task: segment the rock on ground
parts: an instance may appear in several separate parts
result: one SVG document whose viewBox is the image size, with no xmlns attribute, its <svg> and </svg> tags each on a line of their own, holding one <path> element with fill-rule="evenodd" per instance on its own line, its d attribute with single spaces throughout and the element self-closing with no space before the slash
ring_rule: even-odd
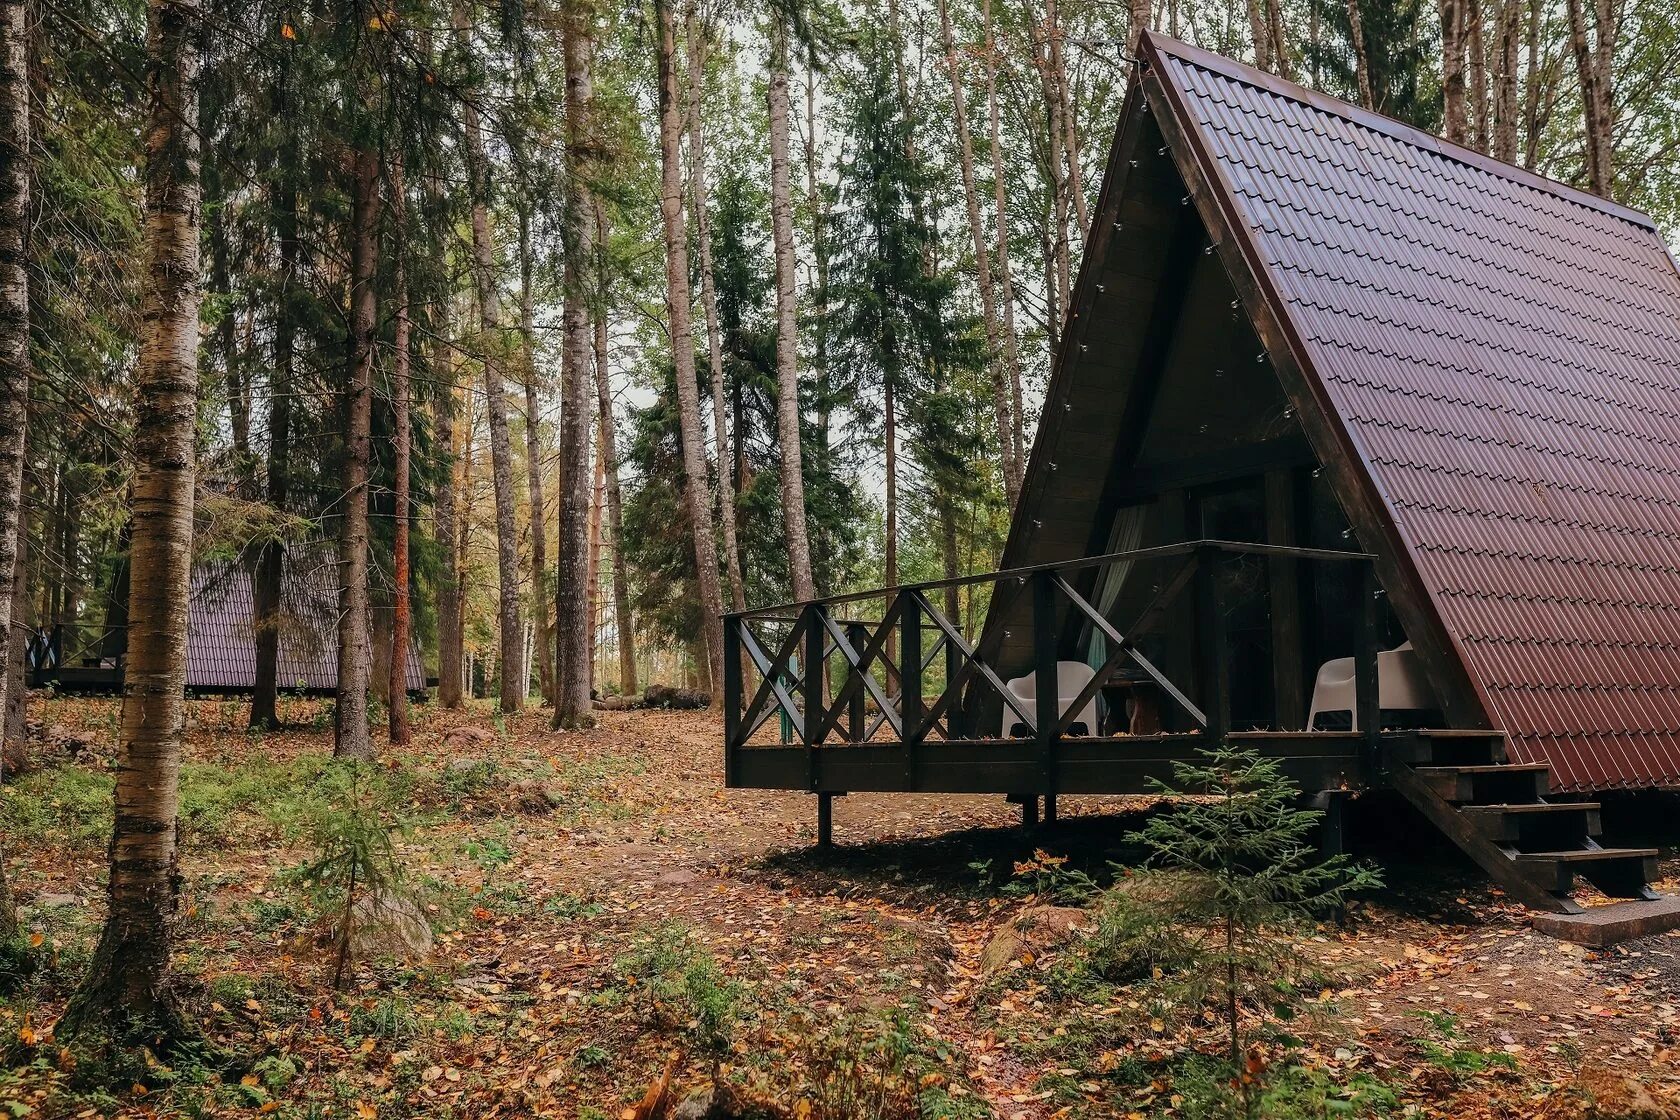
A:
<svg viewBox="0 0 1680 1120">
<path fill-rule="evenodd" d="M 998 930 L 981 954 L 979 962 L 983 975 L 992 976 L 1027 956 L 1031 951 L 1050 949 L 1066 943 L 1091 925 L 1091 915 L 1083 909 L 1048 905 L 1034 905 L 1024 909 Z"/>
<path fill-rule="evenodd" d="M 353 957 L 360 960 L 394 958 L 413 963 L 430 958 L 435 942 L 431 928 L 419 906 L 411 900 L 389 891 L 377 891 L 361 895 L 352 907 L 350 949 Z"/>
</svg>

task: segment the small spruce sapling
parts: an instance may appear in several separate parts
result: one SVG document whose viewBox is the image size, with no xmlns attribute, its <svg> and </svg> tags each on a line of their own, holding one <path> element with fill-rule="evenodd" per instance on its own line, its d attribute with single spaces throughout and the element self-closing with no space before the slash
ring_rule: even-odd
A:
<svg viewBox="0 0 1680 1120">
<path fill-rule="evenodd" d="M 1200 763 L 1175 763 L 1173 783 L 1154 783 L 1159 793 L 1199 795 L 1152 820 L 1128 839 L 1149 849 L 1151 867 L 1180 874 L 1192 886 L 1164 901 L 1165 916 L 1183 929 L 1197 963 L 1187 971 L 1188 997 L 1198 1004 L 1214 999 L 1221 1009 L 1228 1033 L 1227 1054 L 1244 1115 L 1253 1115 L 1263 1063 L 1245 1061 L 1243 1007 L 1271 1003 L 1280 1016 L 1290 1015 L 1295 979 L 1311 965 L 1288 934 L 1343 903 L 1353 893 L 1381 885 L 1376 870 L 1339 854 L 1324 859 L 1309 841 L 1322 813 L 1301 807 L 1299 789 L 1272 760 L 1228 743 L 1202 753 Z"/>
<path fill-rule="evenodd" d="M 377 902 L 401 884 L 401 869 L 391 837 L 396 828 L 364 786 L 361 764 L 353 760 L 342 764 L 342 792 L 314 820 L 315 859 L 296 870 L 296 879 L 313 891 L 324 907 L 339 909 L 332 987 L 341 988 L 350 955 L 357 899 L 366 896 Z"/>
</svg>

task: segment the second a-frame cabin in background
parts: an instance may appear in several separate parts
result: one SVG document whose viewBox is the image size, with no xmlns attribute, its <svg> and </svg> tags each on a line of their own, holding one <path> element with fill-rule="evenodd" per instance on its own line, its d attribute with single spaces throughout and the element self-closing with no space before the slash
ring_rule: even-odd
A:
<svg viewBox="0 0 1680 1120">
<path fill-rule="evenodd" d="M 1052 813 L 1057 792 L 1134 792 L 1209 741 L 1230 737 L 1278 757 L 1306 790 L 1337 806 L 1342 792 L 1393 788 L 1561 934 L 1596 942 L 1680 924 L 1680 906 L 1649 891 L 1655 850 L 1602 847 L 1595 790 L 1680 787 L 1680 274 L 1649 218 L 1180 42 L 1144 35 L 1001 569 L 997 573 L 749 612 L 728 618 L 726 762 L 729 784 L 816 791 L 825 839 L 833 794 L 861 790 L 1000 792 Z M 1577 874 L 1625 904 L 1586 910 L 1571 895 Z"/>
</svg>

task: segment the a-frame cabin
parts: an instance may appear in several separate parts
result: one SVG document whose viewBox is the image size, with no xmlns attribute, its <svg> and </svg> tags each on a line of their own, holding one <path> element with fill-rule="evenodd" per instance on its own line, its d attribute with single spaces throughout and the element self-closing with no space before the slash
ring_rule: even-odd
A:
<svg viewBox="0 0 1680 1120">
<path fill-rule="evenodd" d="M 813 790 L 826 838 L 832 795 L 864 789 L 1003 793 L 1052 813 L 1057 792 L 1133 792 L 1210 739 L 1235 738 L 1278 757 L 1308 792 L 1395 788 L 1554 931 L 1594 943 L 1680 924 L 1680 906 L 1649 891 L 1656 851 L 1600 847 L 1595 790 L 1680 786 L 1680 274 L 1648 217 L 1193 47 L 1146 33 L 1114 143 L 1000 572 L 732 615 L 726 625 L 726 765 L 730 785 Z M 1569 896 L 1576 874 L 1625 903 L 1586 910 Z"/>
</svg>

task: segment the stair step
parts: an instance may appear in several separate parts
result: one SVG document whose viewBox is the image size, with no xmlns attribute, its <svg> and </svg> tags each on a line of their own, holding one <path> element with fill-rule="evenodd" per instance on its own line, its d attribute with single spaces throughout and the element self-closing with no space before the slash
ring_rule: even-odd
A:
<svg viewBox="0 0 1680 1120">
<path fill-rule="evenodd" d="M 1418 765 L 1455 765 L 1500 764 L 1506 761 L 1506 735 L 1502 732 L 1454 730 L 1425 730 L 1418 732 L 1418 757 L 1410 760 Z"/>
<path fill-rule="evenodd" d="M 1649 894 L 1648 883 L 1658 876 L 1658 851 L 1653 848 L 1585 848 L 1575 850 L 1523 853 L 1516 855 L 1516 862 L 1531 879 L 1548 891 L 1564 893 L 1572 889 L 1575 874 L 1584 875 L 1601 893 L 1618 898 L 1644 898 Z"/>
<path fill-rule="evenodd" d="M 1591 947 L 1602 948 L 1630 940 L 1650 936 L 1680 928 L 1680 897 L 1669 896 L 1651 900 L 1629 901 L 1589 908 L 1576 914 L 1534 913 L 1531 924 L 1538 932 Z"/>
<path fill-rule="evenodd" d="M 1520 848 L 1562 848 L 1601 834 L 1601 805 L 1595 802 L 1531 802 L 1463 806 L 1459 811 L 1485 835 L 1501 845 Z"/>
<path fill-rule="evenodd" d="M 1607 860 L 1628 859 L 1657 859 L 1659 849 L 1651 848 L 1592 848 L 1542 852 L 1522 853 L 1517 857 L 1519 862 L 1542 861 L 1557 861 L 1575 863 L 1589 863 Z"/>
<path fill-rule="evenodd" d="M 1488 804 L 1499 803 L 1518 803 L 1538 801 L 1548 790 L 1549 766 L 1544 763 L 1511 764 L 1504 763 L 1449 766 L 1418 766 L 1413 769 L 1439 797 L 1451 802 Z"/>
</svg>

